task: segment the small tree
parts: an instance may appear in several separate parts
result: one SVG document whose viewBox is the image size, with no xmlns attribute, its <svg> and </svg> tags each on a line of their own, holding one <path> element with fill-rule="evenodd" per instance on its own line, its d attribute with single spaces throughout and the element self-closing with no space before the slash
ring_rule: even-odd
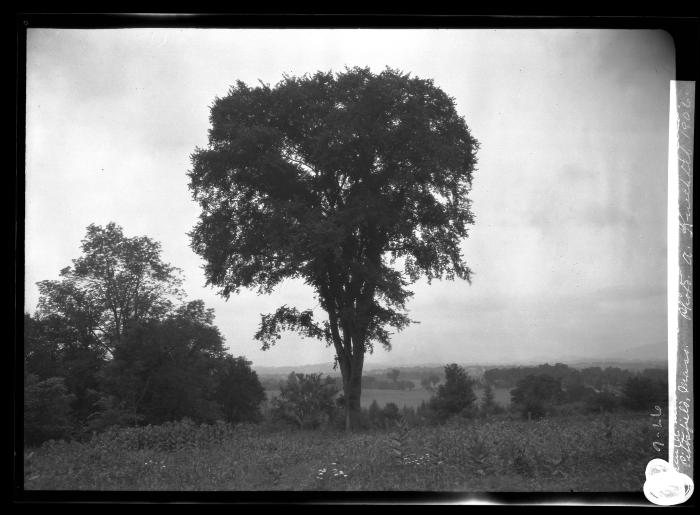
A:
<svg viewBox="0 0 700 515">
<path fill-rule="evenodd" d="M 439 386 L 436 395 L 430 399 L 429 406 L 435 413 L 439 421 L 445 421 L 449 416 L 457 414 L 465 415 L 469 415 L 476 399 L 473 389 L 474 382 L 462 367 L 453 363 L 445 367 L 445 383 Z"/>
<path fill-rule="evenodd" d="M 481 413 L 485 416 L 491 415 L 502 411 L 502 407 L 495 402 L 494 393 L 493 389 L 490 383 L 486 382 L 484 389 L 484 395 L 482 400 L 480 406 Z"/>
<path fill-rule="evenodd" d="M 226 420 L 233 423 L 259 420 L 261 415 L 260 410 L 261 403 L 266 399 L 265 391 L 258 379 L 257 373 L 251 369 L 251 362 L 242 357 L 235 358 L 231 356 L 226 356 L 222 364 L 215 397 L 222 407 L 222 411 Z"/>
<path fill-rule="evenodd" d="M 382 414 L 385 427 L 387 429 L 401 418 L 401 413 L 397 405 L 392 402 L 388 402 L 382 410 Z"/>
<path fill-rule="evenodd" d="M 273 398 L 273 412 L 281 418 L 292 422 L 302 429 L 318 427 L 332 418 L 335 407 L 334 399 L 339 389 L 334 379 L 330 377 L 322 378 L 322 374 L 304 374 L 292 372 L 288 377 L 287 381 L 281 385 L 280 396 Z"/>
<path fill-rule="evenodd" d="M 374 427 L 382 427 L 382 416 L 381 409 L 376 400 L 373 400 L 368 409 L 368 417 L 370 424 Z"/>
<path fill-rule="evenodd" d="M 400 374 L 400 370 L 395 368 L 393 368 L 386 373 L 387 377 L 395 383 L 396 383 Z"/>
<path fill-rule="evenodd" d="M 561 380 L 552 377 L 548 375 L 529 375 L 518 382 L 516 387 L 511 392 L 513 404 L 517 406 L 525 417 L 530 417 L 539 418 L 545 415 L 551 408 L 555 404 L 559 403 L 563 398 L 564 393 L 561 387 Z"/>
<path fill-rule="evenodd" d="M 401 413 L 401 418 L 410 426 L 414 426 L 418 425 L 420 421 L 418 415 L 417 417 L 416 409 L 410 406 L 403 406 Z"/>
</svg>

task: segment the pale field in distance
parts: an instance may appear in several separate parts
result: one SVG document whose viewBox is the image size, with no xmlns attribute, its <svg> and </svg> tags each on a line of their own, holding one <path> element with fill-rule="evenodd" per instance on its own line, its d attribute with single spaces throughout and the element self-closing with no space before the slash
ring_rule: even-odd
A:
<svg viewBox="0 0 700 515">
<path fill-rule="evenodd" d="M 363 408 L 368 408 L 375 399 L 381 408 L 388 403 L 393 402 L 400 408 L 405 407 L 403 406 L 417 408 L 423 401 L 427 402 L 433 394 L 429 391 L 419 386 L 410 391 L 406 390 L 366 389 L 362 390 L 361 404 Z M 506 407 L 510 405 L 510 389 L 495 389 L 494 390 L 494 399 L 497 404 Z M 281 393 L 278 389 L 270 389 L 266 391 L 268 401 Z M 483 397 L 483 389 L 479 388 L 473 388 L 478 400 Z"/>
<path fill-rule="evenodd" d="M 415 388 L 413 391 L 403 390 L 363 389 L 361 403 L 363 407 L 369 407 L 373 400 L 376 400 L 380 407 L 390 402 L 394 403 L 400 408 L 404 406 L 414 408 L 419 406 L 423 401 L 427 402 L 433 394 L 433 393 L 421 388 Z M 494 389 L 494 398 L 495 402 L 505 407 L 510 404 L 510 391 L 507 389 Z M 475 388 L 474 391 L 478 399 L 481 399 L 483 395 L 483 389 Z"/>
</svg>

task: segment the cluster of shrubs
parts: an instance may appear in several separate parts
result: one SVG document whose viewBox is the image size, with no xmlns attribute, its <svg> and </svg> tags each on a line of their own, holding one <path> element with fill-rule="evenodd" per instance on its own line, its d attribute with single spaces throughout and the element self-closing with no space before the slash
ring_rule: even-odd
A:
<svg viewBox="0 0 700 515">
<path fill-rule="evenodd" d="M 280 395 L 271 399 L 272 406 L 268 414 L 269 419 L 273 422 L 282 422 L 301 429 L 316 429 L 327 425 L 339 419 L 339 408 L 336 396 L 340 389 L 335 379 L 327 376 L 323 379 L 322 374 L 304 374 L 292 372 L 285 383 L 280 384 Z"/>
<path fill-rule="evenodd" d="M 98 353 L 95 341 L 92 347 L 79 341 L 67 321 L 57 316 L 34 317 L 25 314 L 24 399 L 24 444 L 37 445 L 50 439 L 78 439 L 113 426 L 154 426 L 188 417 L 199 423 L 212 423 L 221 420 L 232 423 L 253 422 L 261 418 L 260 408 L 267 395 L 249 361 L 226 353 L 221 335 L 213 323 L 213 312 L 206 309 L 202 301 L 191 301 L 161 320 L 131 323 L 109 355 Z"/>
<path fill-rule="evenodd" d="M 176 375 L 158 385 L 153 385 L 151 397 L 144 395 L 136 410 L 125 401 L 125 395 L 115 395 L 102 391 L 92 390 L 83 396 L 83 400 L 90 399 L 91 410 L 82 418 L 75 408 L 77 397 L 67 385 L 69 378 L 57 377 L 42 378 L 34 374 L 24 373 L 24 441 L 26 445 L 37 445 L 50 439 L 82 440 L 93 434 L 114 428 L 133 427 L 137 429 L 144 427 L 162 427 L 172 421 L 187 419 L 200 424 L 259 422 L 262 418 L 261 406 L 267 396 L 248 360 L 227 356 L 216 361 L 208 371 L 207 383 L 196 378 L 189 382 L 175 383 Z M 200 386 L 204 383 L 207 387 L 206 391 Z"/>
<path fill-rule="evenodd" d="M 621 409 L 634 410 L 653 410 L 655 405 L 666 405 L 668 401 L 668 385 L 663 374 L 643 373 L 629 376 L 618 393 L 608 389 L 600 391 L 582 384 L 570 384 L 566 388 L 562 386 L 562 380 L 548 375 L 530 375 L 518 381 L 517 385 L 511 392 L 513 408 L 525 417 L 534 419 L 555 415 L 586 414 L 598 412 L 611 412 Z"/>
<path fill-rule="evenodd" d="M 583 385 L 573 385 L 563 388 L 560 379 L 545 375 L 530 375 L 520 380 L 511 392 L 512 402 L 508 409 L 495 402 L 493 388 L 485 382 L 483 397 L 478 401 L 474 391 L 475 381 L 456 363 L 444 368 L 444 381 L 433 389 L 433 396 L 416 407 L 400 407 L 392 401 L 381 407 L 375 400 L 368 408 L 362 408 L 359 420 L 360 429 L 389 430 L 400 422 L 411 426 L 438 425 L 453 419 L 485 419 L 502 416 L 535 419 L 550 416 L 610 412 L 620 409 L 647 410 L 667 402 L 667 388 L 661 377 L 653 379 L 647 375 L 639 374 L 630 377 L 619 394 L 609 391 L 599 391 Z M 336 379 L 320 374 L 291 373 L 285 382 L 279 384 L 280 394 L 270 400 L 269 409 L 262 415 L 249 420 L 264 423 L 275 428 L 315 429 L 330 428 L 340 430 L 344 428 L 345 418 L 341 388 Z M 137 420 L 117 420 L 109 427 L 101 427 L 102 432 L 83 432 L 82 438 L 92 438 L 96 443 L 130 449 L 149 448 L 163 450 L 173 450 L 185 446 L 200 446 L 219 443 L 232 436 L 236 419 L 235 402 L 228 400 L 229 416 L 215 421 L 196 421 L 186 417 L 179 422 L 152 424 Z M 70 423 L 67 417 L 62 420 L 52 419 L 45 428 L 40 415 L 43 410 L 67 408 L 71 399 L 61 380 L 43 381 L 30 377 L 26 387 L 32 404 L 26 406 L 26 427 L 50 438 L 61 438 Z M 247 368 L 247 362 L 235 363 L 242 368 Z M 32 389 L 41 389 L 43 393 L 39 394 Z"/>
<path fill-rule="evenodd" d="M 554 366 L 548 364 L 531 367 L 521 367 L 486 370 L 483 380 L 498 387 L 511 387 L 512 409 L 527 418 L 540 418 L 546 416 L 610 412 L 622 409 L 633 410 L 653 410 L 655 405 L 666 405 L 668 396 L 667 373 L 666 369 L 648 369 L 638 372 L 611 367 L 603 369 L 599 367 L 591 367 L 578 370 L 557 362 Z"/>
</svg>

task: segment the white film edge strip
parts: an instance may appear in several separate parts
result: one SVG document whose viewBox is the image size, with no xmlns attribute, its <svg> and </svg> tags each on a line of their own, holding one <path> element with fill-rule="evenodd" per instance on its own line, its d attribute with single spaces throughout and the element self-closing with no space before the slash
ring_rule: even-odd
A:
<svg viewBox="0 0 700 515">
<path fill-rule="evenodd" d="M 647 467 L 644 492 L 648 500 L 656 504 L 665 505 L 679 504 L 687 501 L 693 492 L 693 411 L 692 326 L 693 305 L 692 300 L 692 209 L 695 96 L 695 81 L 670 81 L 668 160 L 668 248 L 667 252 L 668 318 L 668 344 L 669 422 L 668 461 L 657 459 L 652 460 Z"/>
<path fill-rule="evenodd" d="M 670 94 L 669 144 L 668 231 L 668 318 L 669 428 L 669 460 L 677 471 L 693 477 L 693 452 L 692 352 L 692 198 L 695 82 L 671 81 Z"/>
</svg>

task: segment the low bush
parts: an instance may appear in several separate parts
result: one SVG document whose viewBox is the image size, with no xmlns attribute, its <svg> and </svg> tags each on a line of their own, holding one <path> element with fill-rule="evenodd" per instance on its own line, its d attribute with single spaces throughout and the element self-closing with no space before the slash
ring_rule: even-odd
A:
<svg viewBox="0 0 700 515">
<path fill-rule="evenodd" d="M 75 399 L 75 395 L 70 394 L 66 388 L 64 379 L 59 377 L 52 377 L 42 381 L 37 376 L 30 374 L 25 374 L 24 389 L 24 438 L 26 444 L 36 444 L 48 439 L 68 438 L 75 427 L 71 414 L 71 404 Z"/>
<path fill-rule="evenodd" d="M 281 389 L 279 396 L 272 399 L 271 416 L 294 424 L 301 429 L 313 429 L 331 424 L 337 416 L 337 404 L 334 399 L 338 391 L 337 382 L 331 377 L 322 378 L 322 374 L 304 374 L 292 372 L 285 383 L 280 385 Z"/>
</svg>

